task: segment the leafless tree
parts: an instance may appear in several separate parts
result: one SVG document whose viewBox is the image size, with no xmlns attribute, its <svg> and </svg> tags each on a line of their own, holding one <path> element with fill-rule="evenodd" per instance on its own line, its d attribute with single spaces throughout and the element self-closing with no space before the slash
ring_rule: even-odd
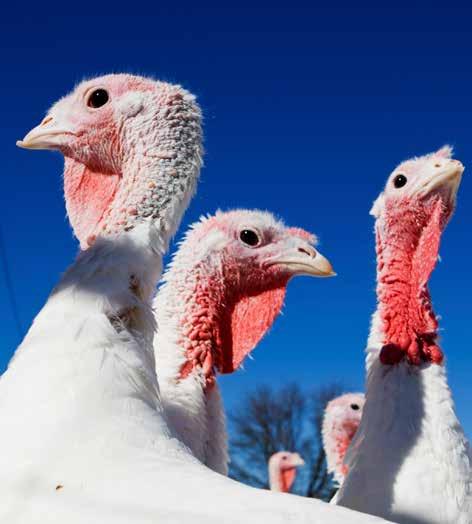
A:
<svg viewBox="0 0 472 524">
<path fill-rule="evenodd" d="M 305 466 L 299 470 L 293 492 L 304 496 L 329 500 L 335 492 L 331 477 L 327 471 L 321 436 L 321 430 L 323 414 L 327 402 L 342 393 L 342 387 L 338 384 L 321 387 L 307 395 L 297 384 L 292 384 L 279 389 L 264 386 L 250 392 L 237 409 L 229 414 L 231 463 L 230 468 L 230 477 L 250 485 L 261 488 L 268 488 L 267 464 L 271 455 L 279 450 L 298 451 L 305 460 Z"/>
</svg>

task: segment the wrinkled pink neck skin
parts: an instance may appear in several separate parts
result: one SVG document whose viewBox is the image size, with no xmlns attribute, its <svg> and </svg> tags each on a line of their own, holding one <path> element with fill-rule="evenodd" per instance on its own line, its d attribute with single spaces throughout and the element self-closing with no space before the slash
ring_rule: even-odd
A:
<svg viewBox="0 0 472 524">
<path fill-rule="evenodd" d="M 283 467 L 276 454 L 271 457 L 269 461 L 269 480 L 270 488 L 272 491 L 288 493 L 291 489 L 295 480 L 297 471 L 295 466 L 287 464 Z"/>
<path fill-rule="evenodd" d="M 377 292 L 384 339 L 384 344 L 379 355 L 381 362 L 386 365 L 396 364 L 405 359 L 412 365 L 419 365 L 424 362 L 442 364 L 443 354 L 437 343 L 438 322 L 433 310 L 429 291 L 427 286 L 429 278 L 437 262 L 441 234 L 451 210 L 444 207 L 441 198 L 437 196 L 429 211 L 409 199 L 393 202 L 387 202 L 383 215 L 376 223 L 376 245 L 378 265 L 378 277 Z"/>
<path fill-rule="evenodd" d="M 333 431 L 333 439 L 331 452 L 336 459 L 335 461 L 336 465 L 336 472 L 338 473 L 338 477 L 344 478 L 347 474 L 348 470 L 348 466 L 344 462 L 345 455 L 359 426 L 359 421 L 349 420 L 337 425 L 337 426 Z"/>
<path fill-rule="evenodd" d="M 95 121 L 82 123 L 88 128 L 88 132 L 80 132 L 75 136 L 73 144 L 74 152 L 69 145 L 63 148 L 65 158 L 64 179 L 64 188 L 67 211 L 74 231 L 84 250 L 92 244 L 97 236 L 106 230 L 108 218 L 112 211 L 112 205 L 120 186 L 123 172 L 126 168 L 123 152 L 122 131 L 119 119 L 111 104 L 100 111 L 101 124 L 97 126 Z M 110 75 L 107 79 L 108 88 L 113 89 L 113 96 L 118 97 L 132 91 L 137 95 L 152 91 L 156 87 L 148 79 L 124 75 Z M 128 211 L 123 210 L 121 220 L 116 220 L 112 226 L 116 228 L 125 225 Z M 71 114 L 71 120 L 78 124 L 77 115 Z M 161 89 L 167 90 L 164 84 Z M 130 180 L 129 184 L 135 182 Z"/>
<path fill-rule="evenodd" d="M 290 491 L 293 484 L 295 480 L 296 474 L 296 467 L 290 467 L 292 468 L 280 469 L 279 474 L 279 481 L 280 491 L 287 493 Z"/>
<path fill-rule="evenodd" d="M 76 235 L 81 242 L 81 246 L 84 250 L 91 245 L 103 227 L 120 183 L 121 175 L 117 174 L 105 174 L 93 171 L 85 165 L 66 157 L 65 163 L 64 188 L 67 212 Z"/>
<path fill-rule="evenodd" d="M 120 75 L 108 81 L 108 87 L 112 89 L 115 105 L 109 104 L 100 111 L 100 121 L 88 121 L 84 114 L 81 130 L 68 145 L 61 148 L 65 157 L 64 188 L 68 217 L 83 250 L 89 248 L 98 236 L 118 234 L 131 229 L 142 219 L 154 219 L 166 214 L 166 209 L 182 211 L 193 192 L 201 161 L 201 141 L 200 112 L 192 97 L 178 86 Z"/>
<path fill-rule="evenodd" d="M 244 359 L 254 348 L 271 326 L 283 305 L 288 277 L 281 275 L 277 278 L 272 278 L 268 286 L 262 274 L 251 282 L 241 278 L 239 266 L 235 263 L 222 262 L 223 273 L 207 272 L 203 264 L 194 268 L 195 283 L 183 299 L 188 304 L 185 313 L 180 321 L 182 336 L 178 343 L 185 348 L 186 360 L 180 370 L 180 378 L 184 379 L 192 374 L 202 371 L 205 379 L 204 389 L 209 392 L 215 384 L 217 370 L 222 373 L 231 373 L 238 369 Z"/>
</svg>

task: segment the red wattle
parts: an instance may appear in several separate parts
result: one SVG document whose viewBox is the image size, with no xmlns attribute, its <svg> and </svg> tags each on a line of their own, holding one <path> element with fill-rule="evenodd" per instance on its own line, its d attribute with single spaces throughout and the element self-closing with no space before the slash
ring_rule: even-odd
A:
<svg viewBox="0 0 472 524">
<path fill-rule="evenodd" d="M 98 233 L 97 228 L 105 215 L 114 198 L 120 182 L 120 176 L 116 175 L 93 172 L 86 166 L 66 158 L 64 181 L 64 188 L 66 199 L 68 215 L 76 235 L 80 242 L 82 248 L 87 248 L 92 243 Z"/>
<path fill-rule="evenodd" d="M 268 290 L 251 295 L 241 296 L 235 303 L 228 322 L 223 322 L 221 328 L 223 347 L 222 352 L 221 373 L 232 373 L 240 366 L 244 359 L 258 343 L 273 323 L 283 305 L 286 289 L 284 285 L 283 287 Z"/>
<path fill-rule="evenodd" d="M 280 475 L 280 487 L 281 491 L 285 493 L 289 492 L 294 482 L 296 474 L 296 468 L 289 468 L 281 470 Z"/>
<path fill-rule="evenodd" d="M 261 290 L 256 286 L 239 289 L 237 294 L 229 293 L 219 277 L 205 278 L 201 281 L 205 284 L 197 287 L 192 298 L 193 310 L 189 311 L 183 325 L 185 336 L 187 358 L 180 370 L 180 378 L 187 378 L 195 368 L 200 368 L 205 378 L 205 391 L 211 389 L 215 383 L 215 371 L 222 373 L 231 373 L 238 369 L 245 358 L 255 347 L 273 323 L 283 305 L 287 283 L 285 278 L 275 282 L 273 288 Z"/>
<path fill-rule="evenodd" d="M 443 354 L 436 342 L 438 323 L 432 307 L 430 295 L 427 286 L 428 281 L 437 261 L 441 234 L 445 224 L 446 211 L 441 200 L 437 198 L 423 227 L 418 230 L 418 218 L 421 208 L 416 209 L 412 202 L 406 201 L 386 209 L 386 217 L 382 230 L 377 229 L 378 279 L 378 295 L 385 342 L 379 354 L 380 361 L 385 365 L 396 365 L 405 358 L 413 365 L 419 365 L 423 362 L 439 364 L 443 361 Z"/>
</svg>

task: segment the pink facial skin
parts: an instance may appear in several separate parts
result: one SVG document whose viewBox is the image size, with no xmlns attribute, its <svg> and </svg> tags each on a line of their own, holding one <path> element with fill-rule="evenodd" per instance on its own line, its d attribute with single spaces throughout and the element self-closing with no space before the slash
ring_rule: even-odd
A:
<svg viewBox="0 0 472 524">
<path fill-rule="evenodd" d="M 182 331 L 185 335 L 179 343 L 186 348 L 187 358 L 181 369 L 181 378 L 185 378 L 197 367 L 203 368 L 207 389 L 215 383 L 215 369 L 221 373 L 231 373 L 237 369 L 271 326 L 282 307 L 288 281 L 294 276 L 301 274 L 324 276 L 332 274 L 331 265 L 316 250 L 310 241 L 315 240 L 311 234 L 298 229 L 288 228 L 265 212 L 238 210 L 226 213 L 220 213 L 196 225 L 182 245 L 178 260 L 197 259 L 195 265 L 182 276 L 187 281 L 177 283 L 173 281 L 173 287 L 181 289 L 178 294 L 188 305 L 182 320 Z"/>
<path fill-rule="evenodd" d="M 293 453 L 285 451 L 281 451 L 274 454 L 270 457 L 268 465 L 269 475 L 269 481 L 271 490 L 286 493 L 290 492 L 292 486 L 296 478 L 297 468 L 304 465 L 304 462 L 298 453 Z"/>
<path fill-rule="evenodd" d="M 365 401 L 364 395 L 360 393 L 349 393 L 334 399 L 328 403 L 324 414 L 322 431 L 324 448 L 327 459 L 328 471 L 334 474 L 334 479 L 341 484 L 348 470 L 347 466 L 344 462 L 345 455 L 359 426 Z"/>
<path fill-rule="evenodd" d="M 439 364 L 443 361 L 443 354 L 437 343 L 438 322 L 433 310 L 427 283 L 437 261 L 441 235 L 454 210 L 457 191 L 463 170 L 462 163 L 450 158 L 452 150 L 446 147 L 435 153 L 407 161 L 397 167 L 389 178 L 384 191 L 374 205 L 372 212 L 376 218 L 376 246 L 378 257 L 378 295 L 383 332 L 386 336 L 380 354 L 381 363 L 392 366 L 405 358 L 411 365 L 418 365 L 424 362 Z"/>
<path fill-rule="evenodd" d="M 49 111 L 42 123 L 31 131 L 18 145 L 33 149 L 57 149 L 65 156 L 64 185 L 67 213 L 83 250 L 90 246 L 99 235 L 115 234 L 132 228 L 139 219 L 159 216 L 165 200 L 163 193 L 174 194 L 174 187 L 193 192 L 195 174 L 184 173 L 184 160 L 194 168 L 200 162 L 201 144 L 200 113 L 193 96 L 179 87 L 150 79 L 123 74 L 99 77 L 79 84 L 72 93 L 58 101 Z M 98 105 L 95 96 L 98 91 L 104 93 Z"/>
</svg>

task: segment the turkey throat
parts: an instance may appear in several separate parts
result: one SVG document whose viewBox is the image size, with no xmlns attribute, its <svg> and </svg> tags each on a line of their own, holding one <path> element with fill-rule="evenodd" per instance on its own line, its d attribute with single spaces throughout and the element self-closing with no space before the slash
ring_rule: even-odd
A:
<svg viewBox="0 0 472 524">
<path fill-rule="evenodd" d="M 417 208 L 409 202 L 402 202 L 398 205 L 387 205 L 385 216 L 382 222 L 376 226 L 376 245 L 378 264 L 378 277 L 377 290 L 383 345 L 378 355 L 383 365 L 394 365 L 405 359 L 409 364 L 417 366 L 425 362 L 441 364 L 443 360 L 443 354 L 437 343 L 438 320 L 433 310 L 428 281 L 437 261 L 441 235 L 452 211 L 439 195 L 432 204 L 432 212 L 426 214 L 423 209 Z"/>
<path fill-rule="evenodd" d="M 154 344 L 156 355 L 156 370 L 167 417 L 178 438 L 184 442 L 200 460 L 220 473 L 227 474 L 228 459 L 225 415 L 216 379 L 217 373 L 226 374 L 235 372 L 271 326 L 283 305 L 288 277 L 275 280 L 269 285 L 260 278 L 251 279 L 251 283 L 243 283 L 241 275 L 237 268 L 220 260 L 205 260 L 186 270 L 180 267 L 179 263 L 183 257 L 179 253 L 179 258 L 164 277 L 165 284 L 160 288 L 155 303 L 158 330 Z"/>
<path fill-rule="evenodd" d="M 195 288 L 188 300 L 188 307 L 181 321 L 181 336 L 178 341 L 185 349 L 186 359 L 180 369 L 179 380 L 184 380 L 193 373 L 199 373 L 203 381 L 203 388 L 206 393 L 215 386 L 216 372 L 227 374 L 237 370 L 245 358 L 257 344 L 272 324 L 282 307 L 284 300 L 287 281 L 276 282 L 271 289 L 259 289 L 255 286 L 238 290 L 238 275 L 230 270 L 224 275 L 203 276 L 196 267 Z"/>
</svg>

